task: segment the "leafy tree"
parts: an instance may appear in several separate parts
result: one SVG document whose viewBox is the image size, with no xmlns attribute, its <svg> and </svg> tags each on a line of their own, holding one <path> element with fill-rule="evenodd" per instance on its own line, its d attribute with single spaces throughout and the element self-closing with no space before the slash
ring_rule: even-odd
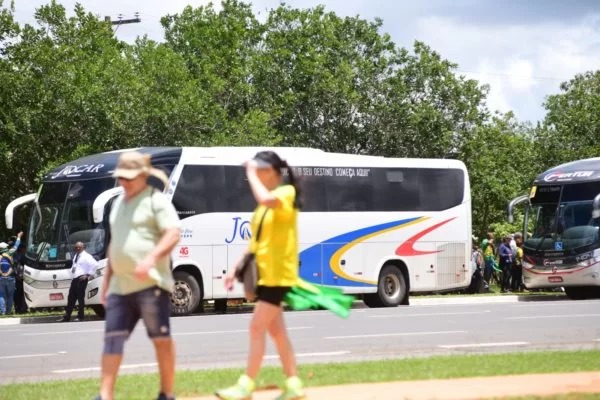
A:
<svg viewBox="0 0 600 400">
<path fill-rule="evenodd" d="M 202 121 L 197 127 L 196 144 L 240 145 L 259 144 L 265 145 L 274 144 L 280 140 L 270 123 L 271 115 L 256 98 L 256 86 L 253 80 L 252 65 L 258 51 L 262 33 L 262 27 L 253 14 L 250 5 L 233 0 L 224 0 L 222 4 L 222 11 L 216 12 L 212 4 L 195 8 L 188 6 L 179 14 L 164 17 L 161 21 L 165 30 L 166 46 L 182 57 L 195 81 L 195 89 L 201 96 L 201 106 L 195 110 L 202 114 Z"/>
<path fill-rule="evenodd" d="M 537 166 L 531 162 L 534 151 L 530 127 L 516 121 L 512 113 L 495 115 L 490 121 L 477 128 L 473 137 L 464 147 L 462 157 L 470 173 L 473 215 L 473 231 L 476 236 L 483 237 L 492 223 L 499 223 L 507 220 L 506 210 L 509 201 L 519 195 L 526 193 L 537 172 Z"/>
<path fill-rule="evenodd" d="M 571 80 L 560 85 L 561 93 L 549 96 L 544 104 L 547 111 L 547 115 L 537 132 L 536 141 L 539 151 L 538 166 L 539 171 L 566 162 L 591 157 L 597 157 L 600 151 L 600 70 L 577 75 Z"/>
</svg>

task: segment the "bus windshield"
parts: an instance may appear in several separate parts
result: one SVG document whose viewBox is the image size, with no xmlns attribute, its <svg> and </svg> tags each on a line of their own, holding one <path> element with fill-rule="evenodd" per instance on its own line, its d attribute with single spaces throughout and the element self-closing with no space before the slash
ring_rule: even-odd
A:
<svg viewBox="0 0 600 400">
<path fill-rule="evenodd" d="M 96 224 L 93 222 L 92 207 L 95 198 L 102 192 L 115 186 L 114 178 L 101 179 L 67 182 L 47 182 L 43 184 L 37 202 L 33 208 L 28 237 L 27 257 L 38 261 L 47 262 L 61 261 L 71 259 L 74 251 L 73 247 L 75 243 L 79 241 L 83 242 L 88 252 L 99 257 L 103 256 L 106 235 L 103 223 Z"/>
<path fill-rule="evenodd" d="M 534 228 L 531 238 L 525 242 L 525 246 L 534 250 L 569 251 L 594 244 L 599 240 L 598 233 L 598 220 L 592 219 L 592 200 L 599 191 L 599 183 L 591 183 L 564 185 L 561 191 L 555 191 L 554 202 L 548 195 L 538 198 L 544 202 L 532 202 L 532 209 Z"/>
</svg>

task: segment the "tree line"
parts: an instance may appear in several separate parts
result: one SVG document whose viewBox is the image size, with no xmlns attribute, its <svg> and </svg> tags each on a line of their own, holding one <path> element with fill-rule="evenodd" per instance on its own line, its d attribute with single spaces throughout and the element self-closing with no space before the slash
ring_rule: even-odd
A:
<svg viewBox="0 0 600 400">
<path fill-rule="evenodd" d="M 273 145 L 314 147 L 329 151 L 397 157 L 460 158 L 467 166 L 471 177 L 474 235 L 482 236 L 492 224 L 505 221 L 507 200 L 525 192 L 537 172 L 559 163 L 599 154 L 600 145 L 600 71 L 589 71 L 561 84 L 559 93 L 546 97 L 546 118 L 535 124 L 518 121 L 512 113 L 493 112 L 486 104 L 489 87 L 459 74 L 456 65 L 419 40 L 409 49 L 397 46 L 387 33 L 381 33 L 382 21 L 339 16 L 322 6 L 301 10 L 282 3 L 260 20 L 248 4 L 237 0 L 224 0 L 218 10 L 212 5 L 185 8 L 179 13 L 161 18 L 165 41 L 158 42 L 140 36 L 132 44 L 117 40 L 111 25 L 78 5 L 70 13 L 55 0 L 35 10 L 35 25 L 16 22 L 13 7 L 0 1 L 0 175 L 4 184 L 0 196 L 2 210 L 16 196 L 36 191 L 44 172 L 55 166 L 91 153 L 141 146 Z"/>
</svg>

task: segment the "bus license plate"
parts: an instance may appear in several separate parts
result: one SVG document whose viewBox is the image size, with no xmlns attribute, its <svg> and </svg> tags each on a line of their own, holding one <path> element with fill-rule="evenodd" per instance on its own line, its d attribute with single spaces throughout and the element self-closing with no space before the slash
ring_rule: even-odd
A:
<svg viewBox="0 0 600 400">
<path fill-rule="evenodd" d="M 50 296 L 50 300 L 53 301 L 59 300 L 63 300 L 64 298 L 62 293 L 52 293 L 48 296 Z"/>
<path fill-rule="evenodd" d="M 558 283 L 563 282 L 563 278 L 559 276 L 552 276 L 548 277 L 549 282 L 554 283 Z"/>
</svg>

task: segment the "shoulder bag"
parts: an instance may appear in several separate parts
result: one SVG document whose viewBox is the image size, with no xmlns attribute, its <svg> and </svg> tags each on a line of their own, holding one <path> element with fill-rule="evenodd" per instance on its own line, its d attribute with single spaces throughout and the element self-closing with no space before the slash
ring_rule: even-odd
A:
<svg viewBox="0 0 600 400">
<path fill-rule="evenodd" d="M 235 276 L 239 283 L 243 283 L 245 298 L 249 301 L 254 301 L 257 297 L 256 293 L 258 277 L 258 272 L 254 252 L 247 252 L 236 266 L 235 269 Z M 259 223 L 255 239 L 255 243 L 258 243 L 262 229 L 262 225 L 265 217 L 269 209 L 267 208 L 263 214 Z"/>
</svg>

